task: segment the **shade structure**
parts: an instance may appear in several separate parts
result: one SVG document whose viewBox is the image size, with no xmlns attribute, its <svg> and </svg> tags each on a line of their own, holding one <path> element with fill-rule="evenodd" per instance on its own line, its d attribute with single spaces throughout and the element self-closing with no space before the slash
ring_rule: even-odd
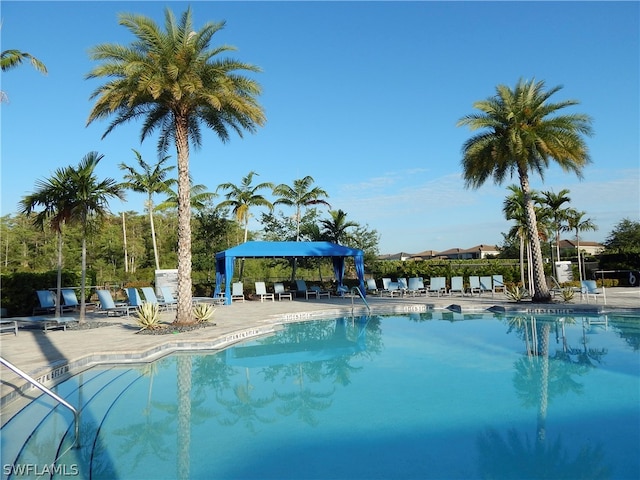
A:
<svg viewBox="0 0 640 480">
<path fill-rule="evenodd" d="M 328 242 L 276 242 L 250 241 L 224 251 L 216 253 L 215 257 L 216 263 L 216 284 L 215 295 L 219 294 L 224 283 L 225 287 L 225 304 L 231 304 L 231 286 L 234 270 L 235 258 L 291 258 L 314 257 L 331 257 L 333 264 L 335 277 L 339 286 L 343 286 L 344 264 L 346 257 L 353 257 L 360 288 L 362 295 L 366 295 L 364 280 L 364 253 L 361 249 L 353 248 Z"/>
</svg>

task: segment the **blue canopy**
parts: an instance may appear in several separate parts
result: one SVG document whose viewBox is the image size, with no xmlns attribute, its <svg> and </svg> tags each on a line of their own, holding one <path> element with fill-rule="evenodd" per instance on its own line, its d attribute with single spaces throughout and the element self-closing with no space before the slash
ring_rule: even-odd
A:
<svg viewBox="0 0 640 480">
<path fill-rule="evenodd" d="M 231 283 L 233 278 L 235 258 L 271 258 L 284 257 L 288 258 L 311 257 L 332 257 L 334 273 L 339 286 L 341 287 L 344 274 L 344 262 L 346 257 L 353 257 L 361 293 L 366 296 L 364 277 L 364 252 L 360 249 L 353 248 L 328 242 L 268 242 L 254 241 L 245 243 L 221 252 L 216 253 L 216 284 L 215 295 L 219 294 L 223 283 L 225 284 L 225 304 L 231 304 Z"/>
</svg>

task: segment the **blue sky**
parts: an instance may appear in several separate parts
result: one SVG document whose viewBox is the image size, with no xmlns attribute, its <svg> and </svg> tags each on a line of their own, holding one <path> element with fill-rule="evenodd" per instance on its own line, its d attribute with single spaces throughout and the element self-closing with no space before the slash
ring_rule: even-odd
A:
<svg viewBox="0 0 640 480">
<path fill-rule="evenodd" d="M 196 29 L 208 21 L 226 20 L 226 28 L 214 36 L 212 45 L 229 44 L 238 48 L 234 58 L 260 66 L 263 72 L 255 76 L 264 89 L 260 99 L 268 119 L 263 129 L 223 144 L 210 132 L 204 136 L 202 149 L 190 152 L 193 179 L 213 190 L 223 182 L 237 183 L 251 170 L 258 172 L 257 180 L 288 184 L 308 174 L 329 193 L 332 207 L 346 211 L 349 218 L 381 233 L 380 253 L 410 252 L 499 243 L 510 225 L 500 213 L 508 185 L 518 180 L 467 191 L 461 178 L 461 145 L 472 133 L 456 126 L 458 119 L 473 112 L 472 103 L 493 95 L 497 84 L 515 85 L 519 78 L 544 80 L 548 87 L 563 85 L 554 100 L 577 99 L 581 104 L 567 111 L 591 114 L 595 135 L 587 140 L 593 163 L 585 169 L 583 181 L 554 167 L 546 172 L 544 182 L 534 176 L 532 187 L 542 190 L 570 189 L 571 207 L 584 211 L 600 228 L 584 235 L 585 240 L 603 241 L 621 218 L 640 219 L 639 2 L 55 2 L 1 1 L 1 49 L 20 49 L 44 61 L 50 73 L 45 77 L 26 64 L 3 74 L 1 88 L 9 100 L 0 106 L 2 175 L 1 214 L 15 213 L 18 201 L 33 190 L 36 179 L 48 177 L 56 168 L 77 164 L 90 150 L 105 154 L 97 174 L 121 180 L 120 162 L 136 165 L 132 149 L 138 150 L 148 162 L 156 162 L 155 138 L 140 144 L 140 123 L 120 126 L 101 141 L 107 121 L 84 126 L 92 105 L 89 96 L 100 82 L 84 78 L 95 65 L 88 57 L 89 48 L 105 42 L 128 44 L 133 40 L 127 29 L 118 24 L 118 12 L 140 13 L 164 24 L 164 7 L 170 7 L 178 17 L 191 3 Z M 142 211 L 143 195 L 129 192 L 126 203 L 111 202 L 111 211 Z"/>
</svg>

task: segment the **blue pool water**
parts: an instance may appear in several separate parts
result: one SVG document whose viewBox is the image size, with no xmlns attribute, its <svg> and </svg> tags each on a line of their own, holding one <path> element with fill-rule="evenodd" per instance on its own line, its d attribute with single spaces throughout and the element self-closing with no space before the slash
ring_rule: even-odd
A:
<svg viewBox="0 0 640 480">
<path fill-rule="evenodd" d="M 174 354 L 151 364 L 95 367 L 55 387 L 72 404 L 81 406 L 80 448 L 73 449 L 72 415 L 44 398 L 36 400 L 2 428 L 3 478 L 51 477 L 145 479 L 176 478 L 229 479 L 461 479 L 499 478 L 640 479 L 640 318 L 624 316 L 472 315 L 436 311 L 409 315 L 377 316 L 286 324 L 277 333 L 215 353 Z M 31 475 L 19 475 L 15 468 L 31 465 Z"/>
</svg>

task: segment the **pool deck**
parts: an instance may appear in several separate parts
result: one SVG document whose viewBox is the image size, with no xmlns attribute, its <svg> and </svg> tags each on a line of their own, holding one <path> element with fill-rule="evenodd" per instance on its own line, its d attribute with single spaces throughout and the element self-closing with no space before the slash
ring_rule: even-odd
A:
<svg viewBox="0 0 640 480">
<path fill-rule="evenodd" d="M 94 364 L 121 362 L 136 363 L 150 361 L 172 352 L 184 350 L 212 350 L 221 349 L 248 338 L 268 334 L 284 323 L 305 320 L 367 314 L 367 310 L 361 299 L 338 298 L 302 300 L 258 301 L 235 302 L 231 305 L 217 307 L 213 321 L 217 325 L 192 331 L 166 335 L 139 335 L 135 317 L 107 317 L 103 314 L 87 314 L 87 321 L 108 321 L 114 325 L 90 329 L 56 329 L 45 331 L 41 328 L 20 328 L 16 334 L 8 328 L 3 330 L 0 336 L 0 350 L 2 357 L 48 387 Z M 569 310 L 611 313 L 632 310 L 640 315 L 640 288 L 607 288 L 605 305 L 602 293 L 595 304 L 591 297 L 589 305 L 577 295 L 570 304 L 559 301 L 548 304 L 517 303 L 508 301 L 504 295 L 458 296 L 454 295 L 393 298 L 372 296 L 366 297 L 372 314 L 406 313 L 448 308 L 462 312 L 483 311 L 491 307 L 539 312 L 565 313 Z M 39 395 L 39 390 L 29 387 L 24 380 L 2 365 L 0 371 L 0 384 L 2 423 L 9 419 L 19 399 L 27 401 Z M 163 321 L 172 322 L 176 312 L 167 312 L 163 314 Z M 67 313 L 63 316 L 73 318 L 73 314 Z"/>
</svg>

